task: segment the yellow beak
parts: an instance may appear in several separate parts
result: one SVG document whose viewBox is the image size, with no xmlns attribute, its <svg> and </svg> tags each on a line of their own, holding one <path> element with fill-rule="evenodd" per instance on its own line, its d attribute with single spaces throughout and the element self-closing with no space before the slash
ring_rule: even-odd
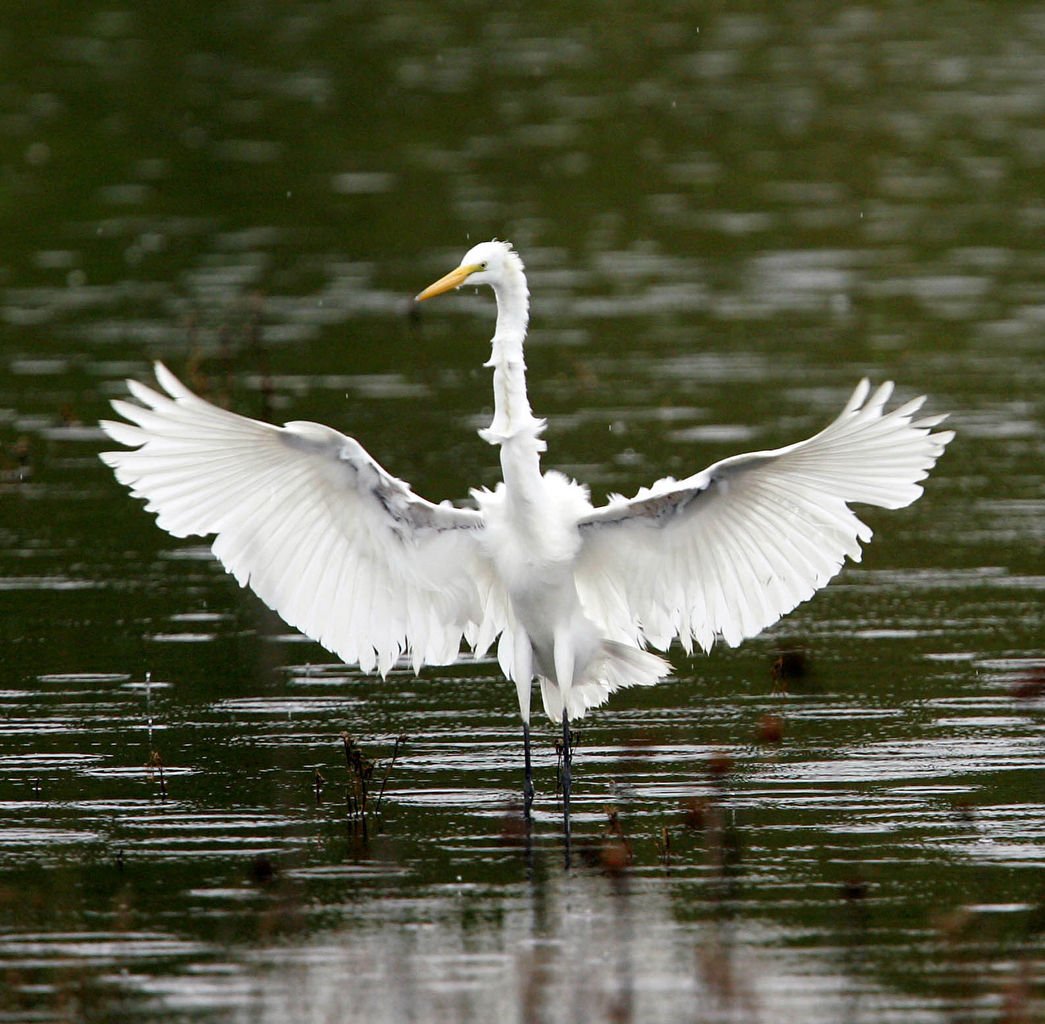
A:
<svg viewBox="0 0 1045 1024">
<path fill-rule="evenodd" d="M 479 263 L 460 266 L 426 288 L 415 297 L 415 301 L 420 302 L 460 287 L 470 275 L 481 269 Z"/>
</svg>

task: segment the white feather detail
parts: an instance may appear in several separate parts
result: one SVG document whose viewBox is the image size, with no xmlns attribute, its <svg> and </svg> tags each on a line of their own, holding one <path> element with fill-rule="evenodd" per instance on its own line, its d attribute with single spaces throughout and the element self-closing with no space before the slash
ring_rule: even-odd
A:
<svg viewBox="0 0 1045 1024">
<path fill-rule="evenodd" d="M 155 374 L 166 395 L 136 382 L 127 382 L 138 404 L 117 399 L 112 406 L 128 422 L 106 421 L 102 426 L 113 439 L 134 449 L 101 453 L 101 457 L 136 497 L 144 498 L 162 528 L 175 536 L 217 534 L 211 549 L 230 573 L 287 621 L 350 663 L 385 674 L 404 653 L 416 671 L 424 664 L 451 664 L 458 656 L 462 639 L 483 651 L 504 627 L 506 601 L 477 540 L 484 523 L 480 512 L 433 504 L 415 495 L 406 484 L 385 472 L 354 439 L 316 423 L 292 422 L 280 428 L 218 408 L 193 394 L 159 363 Z"/>
<path fill-rule="evenodd" d="M 585 717 L 589 709 L 601 706 L 616 690 L 636 685 L 648 686 L 657 683 L 671 672 L 671 664 L 660 656 L 627 643 L 606 640 L 601 642 L 598 651 L 581 678 L 574 683 L 565 694 L 556 684 L 544 676 L 540 677 L 543 704 L 546 712 L 553 722 L 561 723 L 564 703 L 571 722 Z"/>
<path fill-rule="evenodd" d="M 523 721 L 529 720 L 530 677 L 539 677 L 546 712 L 554 720 L 581 718 L 620 687 L 653 684 L 671 671 L 669 663 L 644 647 L 667 649 L 673 639 L 708 650 L 719 636 L 732 646 L 766 628 L 829 581 L 848 558 L 858 561 L 872 531 L 848 508 L 851 501 L 898 509 L 919 497 L 922 481 L 954 434 L 931 431 L 944 417 L 916 418 L 922 398 L 885 412 L 892 385 L 860 383 L 838 418 L 820 433 L 794 446 L 728 458 L 685 480 L 662 479 L 629 500 L 615 495 L 604 508 L 592 509 L 586 488 L 555 472 L 539 474 L 537 433 L 521 429 L 500 440 L 505 483 L 472 493 L 478 511 L 431 504 L 381 468 L 354 439 L 314 422 L 291 422 L 279 428 L 220 409 L 193 394 L 159 363 L 155 373 L 164 393 L 129 381 L 133 401 L 112 402 L 122 421 L 102 422 L 107 434 L 130 449 L 100 455 L 174 536 L 216 534 L 212 550 L 242 586 L 248 586 L 289 622 L 350 663 L 385 674 L 405 654 L 413 668 L 456 661 L 463 640 L 481 656 L 494 642 L 503 672 L 516 682 Z"/>
<path fill-rule="evenodd" d="M 688 652 L 694 641 L 707 652 L 719 636 L 732 647 L 762 631 L 820 589 L 840 570 L 847 556 L 857 562 L 872 530 L 847 507 L 852 502 L 900 509 L 922 494 L 920 483 L 952 438 L 952 431 L 930 432 L 944 417 L 913 418 L 925 399 L 915 399 L 887 413 L 884 408 L 894 386 L 886 382 L 871 393 L 869 382 L 863 379 L 837 419 L 811 439 L 780 449 L 728 458 L 685 480 L 663 479 L 629 500 L 617 496 L 579 522 L 583 542 L 576 566 L 576 583 L 584 610 L 610 638 L 666 649 L 676 636 Z"/>
</svg>

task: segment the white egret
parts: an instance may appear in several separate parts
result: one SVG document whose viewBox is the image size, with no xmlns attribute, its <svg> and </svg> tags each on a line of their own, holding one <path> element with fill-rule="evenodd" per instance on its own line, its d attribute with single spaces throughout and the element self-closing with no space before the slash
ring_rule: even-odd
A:
<svg viewBox="0 0 1045 1024">
<path fill-rule="evenodd" d="M 873 532 L 848 508 L 851 501 L 898 509 L 919 498 L 922 481 L 954 433 L 931 431 L 944 417 L 915 418 L 923 397 L 886 411 L 893 384 L 859 384 L 837 419 L 813 437 L 788 447 L 727 458 L 684 480 L 662 479 L 629 500 L 617 495 L 595 509 L 584 486 L 540 465 L 545 422 L 533 416 L 527 395 L 523 351 L 530 301 L 522 261 L 509 244 L 495 240 L 472 247 L 459 267 L 417 295 L 423 301 L 467 283 L 493 287 L 498 314 L 488 362 L 493 371 L 494 417 L 479 436 L 499 449 L 503 483 L 471 492 L 473 509 L 430 503 L 383 469 L 356 440 L 326 426 L 300 420 L 278 427 L 221 409 L 195 395 L 160 363 L 154 369 L 163 393 L 129 380 L 137 404 L 117 399 L 111 404 L 123 420 L 102 423 L 109 436 L 129 449 L 102 453 L 101 457 L 173 536 L 216 534 L 212 551 L 230 573 L 290 623 L 347 662 L 384 675 L 404 656 L 414 668 L 455 662 L 464 642 L 480 656 L 496 641 L 499 666 L 516 687 L 524 734 L 526 809 L 533 798 L 529 737 L 531 682 L 538 679 L 546 713 L 563 728 L 564 827 L 569 840 L 570 724 L 623 686 L 655 684 L 670 672 L 670 663 L 648 647 L 666 651 L 673 639 L 708 650 L 719 637 L 732 647 L 764 630 L 835 577 L 847 556 L 856 562 Z"/>
</svg>

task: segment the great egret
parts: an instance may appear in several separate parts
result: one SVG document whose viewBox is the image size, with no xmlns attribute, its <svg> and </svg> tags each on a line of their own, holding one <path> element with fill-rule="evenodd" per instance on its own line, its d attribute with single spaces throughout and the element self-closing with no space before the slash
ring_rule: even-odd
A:
<svg viewBox="0 0 1045 1024">
<path fill-rule="evenodd" d="M 570 724 L 623 686 L 653 684 L 669 673 L 670 663 L 646 647 L 666 651 L 673 639 L 709 650 L 718 636 L 732 647 L 766 628 L 831 580 L 848 556 L 856 562 L 873 532 L 847 507 L 851 501 L 898 509 L 920 497 L 922 481 L 954 433 L 930 431 L 945 417 L 914 418 L 924 398 L 884 411 L 893 385 L 860 383 L 837 419 L 815 436 L 787 447 L 728 458 L 684 480 L 662 479 L 628 499 L 617 495 L 595 509 L 584 486 L 540 465 L 545 422 L 533 416 L 527 395 L 523 351 L 530 302 L 522 261 L 509 244 L 495 240 L 470 248 L 459 267 L 417 295 L 420 302 L 466 284 L 492 286 L 498 312 L 488 366 L 493 369 L 494 417 L 479 436 L 499 449 L 503 483 L 471 492 L 475 508 L 430 503 L 383 469 L 356 440 L 317 423 L 297 421 L 278 427 L 219 408 L 192 393 L 159 362 L 154 371 L 164 394 L 131 380 L 127 386 L 140 405 L 116 399 L 111 405 L 124 420 L 102 422 L 110 437 L 131 449 L 101 453 L 102 458 L 173 536 L 216 534 L 212 550 L 228 571 L 291 624 L 345 660 L 384 676 L 403 655 L 414 669 L 456 661 L 463 641 L 480 656 L 496 641 L 501 670 L 515 683 L 523 725 L 527 814 L 533 797 L 529 742 L 531 682 L 537 678 L 548 717 L 563 726 L 563 824 L 569 841 Z"/>
</svg>

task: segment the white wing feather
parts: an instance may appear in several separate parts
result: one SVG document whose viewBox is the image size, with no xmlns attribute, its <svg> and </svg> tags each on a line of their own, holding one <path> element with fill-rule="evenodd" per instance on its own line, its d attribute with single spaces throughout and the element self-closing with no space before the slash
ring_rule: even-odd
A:
<svg viewBox="0 0 1045 1024">
<path fill-rule="evenodd" d="M 127 386 L 140 405 L 116 399 L 112 407 L 128 422 L 106 421 L 101 425 L 114 440 L 133 449 L 101 453 L 118 478 L 157 515 L 157 524 L 176 537 L 217 534 L 211 549 L 227 570 L 291 624 L 348 662 L 385 675 L 401 654 L 409 652 L 415 671 L 423 664 L 450 664 L 457 658 L 462 640 L 488 645 L 503 627 L 504 601 L 476 537 L 484 527 L 481 512 L 430 503 L 381 468 L 357 441 L 321 424 L 294 421 L 281 428 L 221 409 L 193 394 L 160 363 L 155 374 L 166 395 L 131 380 Z"/>
<path fill-rule="evenodd" d="M 695 641 L 707 651 L 719 635 L 732 647 L 762 631 L 822 587 L 840 570 L 847 555 L 856 562 L 873 532 L 847 506 L 853 501 L 889 508 L 905 507 L 920 496 L 922 481 L 954 433 L 930 431 L 945 417 L 912 418 L 925 400 L 921 397 L 887 413 L 883 410 L 893 384 L 883 383 L 872 395 L 865 379 L 835 421 L 811 439 L 787 447 L 728 458 L 685 480 L 663 479 L 629 500 L 618 497 L 580 521 L 583 543 L 575 575 L 583 607 L 614 638 L 666 649 L 676 635 L 688 652 Z"/>
</svg>

